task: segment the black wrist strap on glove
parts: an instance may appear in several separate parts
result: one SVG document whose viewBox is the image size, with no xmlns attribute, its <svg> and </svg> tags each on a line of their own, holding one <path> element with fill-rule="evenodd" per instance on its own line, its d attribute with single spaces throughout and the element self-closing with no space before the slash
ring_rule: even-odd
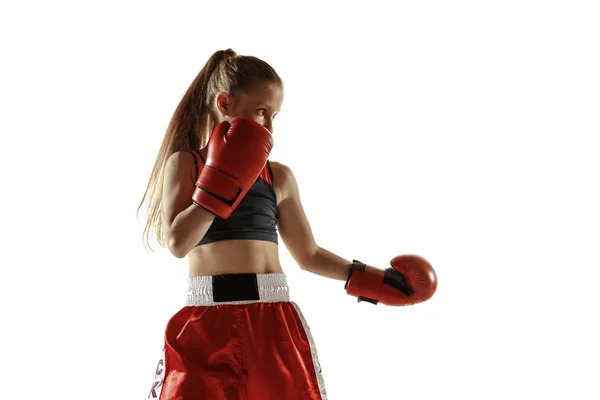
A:
<svg viewBox="0 0 600 400">
<path fill-rule="evenodd" d="M 352 275 L 353 270 L 355 270 L 355 269 L 359 271 L 364 272 L 366 266 L 367 265 L 357 260 L 353 260 L 353 262 L 349 268 L 348 275 L 344 288 L 345 290 L 347 287 L 349 282 Z"/>
<path fill-rule="evenodd" d="M 384 272 L 384 283 L 389 285 L 395 288 L 407 296 L 412 296 L 415 292 L 413 288 L 408 284 L 404 275 L 392 268 L 388 268 Z M 349 267 L 348 276 L 344 288 L 346 290 L 354 269 L 364 273 L 367 265 L 357 260 L 353 260 L 353 264 Z"/>
</svg>

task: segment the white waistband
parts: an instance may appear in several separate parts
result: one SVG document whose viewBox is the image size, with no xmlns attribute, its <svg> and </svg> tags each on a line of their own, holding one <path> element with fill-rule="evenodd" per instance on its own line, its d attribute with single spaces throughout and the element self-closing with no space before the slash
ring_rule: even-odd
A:
<svg viewBox="0 0 600 400">
<path fill-rule="evenodd" d="M 259 300 L 232 301 L 224 302 L 215 302 L 213 298 L 213 291 L 212 276 L 204 276 L 188 277 L 188 287 L 186 299 L 186 306 L 206 306 L 226 304 L 245 304 L 259 302 L 277 302 L 290 301 L 286 275 L 284 274 L 269 273 L 267 274 L 256 274 L 259 294 Z"/>
</svg>

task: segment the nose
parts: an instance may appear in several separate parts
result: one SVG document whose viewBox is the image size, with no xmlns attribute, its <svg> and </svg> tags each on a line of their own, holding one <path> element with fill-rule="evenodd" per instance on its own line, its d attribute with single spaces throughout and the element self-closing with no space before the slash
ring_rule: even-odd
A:
<svg viewBox="0 0 600 400">
<path fill-rule="evenodd" d="M 266 121 L 263 125 L 265 128 L 271 132 L 272 135 L 273 131 L 272 121 L 268 120 L 270 121 Z"/>
</svg>

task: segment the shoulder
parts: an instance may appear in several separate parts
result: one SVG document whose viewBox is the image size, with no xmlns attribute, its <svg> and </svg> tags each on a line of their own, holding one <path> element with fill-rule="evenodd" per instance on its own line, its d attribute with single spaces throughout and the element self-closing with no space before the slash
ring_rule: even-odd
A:
<svg viewBox="0 0 600 400">
<path fill-rule="evenodd" d="M 276 161 L 269 161 L 274 177 L 275 178 L 279 177 L 283 179 L 292 175 L 292 171 L 291 170 L 288 166 Z"/>
<path fill-rule="evenodd" d="M 286 165 L 279 162 L 271 161 L 270 162 L 273 178 L 273 182 L 274 186 L 280 190 L 282 194 L 282 200 L 289 196 L 294 194 L 297 190 L 297 184 L 296 179 L 290 167 Z"/>
</svg>

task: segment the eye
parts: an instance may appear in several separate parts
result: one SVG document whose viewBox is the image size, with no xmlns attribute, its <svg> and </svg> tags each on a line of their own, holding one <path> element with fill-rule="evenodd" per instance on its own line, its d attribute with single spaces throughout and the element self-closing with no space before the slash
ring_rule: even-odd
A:
<svg viewBox="0 0 600 400">
<path fill-rule="evenodd" d="M 267 110 L 264 108 L 260 108 L 259 110 L 258 108 L 258 113 L 260 116 L 264 116 L 266 114 Z"/>
</svg>

